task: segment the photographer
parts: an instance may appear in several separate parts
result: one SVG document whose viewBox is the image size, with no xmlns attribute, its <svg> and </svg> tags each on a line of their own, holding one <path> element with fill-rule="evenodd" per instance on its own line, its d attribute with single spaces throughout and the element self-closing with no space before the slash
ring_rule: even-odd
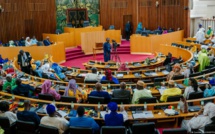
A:
<svg viewBox="0 0 215 134">
<path fill-rule="evenodd" d="M 21 49 L 18 55 L 18 65 L 20 66 L 21 70 L 22 71 L 26 73 L 30 74 L 30 66 L 31 68 L 30 62 L 32 58 L 29 52 L 25 52 L 22 50 Z"/>
<path fill-rule="evenodd" d="M 112 40 L 112 43 L 113 51 L 117 51 L 117 47 L 119 47 L 119 44 L 116 44 L 118 43 L 114 40 Z"/>
</svg>

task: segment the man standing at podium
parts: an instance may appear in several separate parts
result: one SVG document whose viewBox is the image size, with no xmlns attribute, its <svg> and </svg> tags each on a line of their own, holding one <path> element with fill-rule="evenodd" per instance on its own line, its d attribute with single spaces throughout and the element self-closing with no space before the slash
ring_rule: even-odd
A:
<svg viewBox="0 0 215 134">
<path fill-rule="evenodd" d="M 111 54 L 110 56 L 111 51 L 110 38 L 106 38 L 106 42 L 103 44 L 104 56 L 104 61 L 107 62 L 110 60 Z"/>
</svg>

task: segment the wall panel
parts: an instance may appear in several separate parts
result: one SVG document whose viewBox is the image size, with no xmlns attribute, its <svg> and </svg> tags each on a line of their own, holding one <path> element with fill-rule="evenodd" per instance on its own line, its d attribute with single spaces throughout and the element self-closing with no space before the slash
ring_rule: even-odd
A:
<svg viewBox="0 0 215 134">
<path fill-rule="evenodd" d="M 4 0 L 0 0 L 0 5 L 4 8 L 4 12 L 0 13 L 0 40 L 4 43 L 8 42 L 10 40 L 19 40 L 22 36 L 26 37 L 28 36 L 32 37 L 34 34 L 38 40 L 42 40 L 42 33 L 54 33 L 56 29 L 56 14 L 55 1 L 53 0 Z"/>
</svg>

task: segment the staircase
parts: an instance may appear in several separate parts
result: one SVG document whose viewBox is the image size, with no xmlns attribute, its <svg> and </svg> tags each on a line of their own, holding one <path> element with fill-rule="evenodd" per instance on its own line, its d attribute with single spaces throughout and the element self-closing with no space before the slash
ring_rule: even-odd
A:
<svg viewBox="0 0 215 134">
<path fill-rule="evenodd" d="M 78 47 L 70 49 L 66 49 L 66 61 L 74 60 L 75 59 L 89 56 L 90 55 L 85 55 L 82 51 L 81 47 L 79 45 Z M 130 54 L 130 44 L 128 44 L 124 45 L 123 40 L 122 43 L 117 49 L 118 54 Z"/>
</svg>

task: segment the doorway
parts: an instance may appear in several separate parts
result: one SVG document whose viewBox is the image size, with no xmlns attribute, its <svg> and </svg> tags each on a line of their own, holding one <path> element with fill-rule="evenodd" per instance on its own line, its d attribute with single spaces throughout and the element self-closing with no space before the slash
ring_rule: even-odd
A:
<svg viewBox="0 0 215 134">
<path fill-rule="evenodd" d="M 122 34 L 124 39 L 125 37 L 125 26 L 128 21 L 130 22 L 131 26 L 131 33 L 133 33 L 133 28 L 132 19 L 132 15 L 123 15 L 123 23 Z"/>
</svg>

